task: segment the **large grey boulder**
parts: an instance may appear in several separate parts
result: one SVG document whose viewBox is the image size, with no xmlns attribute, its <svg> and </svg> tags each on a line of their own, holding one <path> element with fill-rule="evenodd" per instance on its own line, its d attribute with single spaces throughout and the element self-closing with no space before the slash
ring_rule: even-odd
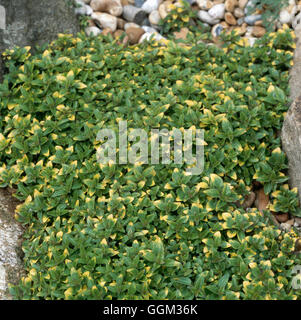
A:
<svg viewBox="0 0 301 320">
<path fill-rule="evenodd" d="M 30 46 L 33 48 L 37 45 L 41 45 L 48 43 L 56 38 L 58 33 L 76 34 L 80 30 L 78 21 L 75 15 L 74 10 L 68 3 L 69 0 L 0 0 L 0 54 L 5 50 L 17 46 Z M 5 192 L 1 188 L 0 193 L 0 300 L 11 298 L 8 292 L 8 283 L 17 284 L 23 272 L 22 253 L 20 247 L 22 238 L 23 228 L 14 220 L 15 203 L 10 193 Z M 2 61 L 0 56 L 0 81 L 2 77 Z"/>
<path fill-rule="evenodd" d="M 289 110 L 286 115 L 281 134 L 282 144 L 283 149 L 286 154 L 288 158 L 290 182 L 291 186 L 298 188 L 299 199 L 301 200 L 301 95 L 295 99 L 291 105 Z"/>
<path fill-rule="evenodd" d="M 0 193 L 0 300 L 6 300 L 12 298 L 9 293 L 9 284 L 18 284 L 20 278 L 26 274 L 23 269 L 22 252 L 20 246 L 21 246 L 23 230 L 22 226 L 14 220 L 14 214 L 15 208 L 18 203 L 7 190 L 1 188 Z"/>
<path fill-rule="evenodd" d="M 290 98 L 292 103 L 286 115 L 281 134 L 282 146 L 288 158 L 290 183 L 292 187 L 298 187 L 299 198 L 301 202 L 301 25 L 296 31 L 297 38 L 296 41 L 296 49 L 294 55 L 294 65 L 291 70 L 290 75 Z"/>
<path fill-rule="evenodd" d="M 56 38 L 58 33 L 67 33 L 76 34 L 80 29 L 78 20 L 73 9 L 70 5 L 71 1 L 69 0 L 0 0 L 0 54 L 6 49 L 16 46 L 30 46 L 33 48 L 37 45 L 42 45 L 51 41 Z M 5 9 L 5 17 L 2 12 L 3 8 Z M 5 27 L 3 30 L 4 21 L 5 20 Z"/>
</svg>

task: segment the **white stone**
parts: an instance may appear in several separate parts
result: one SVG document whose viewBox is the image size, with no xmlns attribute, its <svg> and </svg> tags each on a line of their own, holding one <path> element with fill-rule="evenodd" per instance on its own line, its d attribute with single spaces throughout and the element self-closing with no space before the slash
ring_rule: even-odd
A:
<svg viewBox="0 0 301 320">
<path fill-rule="evenodd" d="M 234 9 L 234 15 L 236 18 L 240 18 L 244 17 L 244 13 L 243 10 L 238 7 Z"/>
<path fill-rule="evenodd" d="M 248 37 L 249 44 L 251 47 L 256 43 L 254 42 L 258 39 L 253 37 Z"/>
<path fill-rule="evenodd" d="M 102 30 L 95 26 L 90 26 L 92 27 L 87 27 L 85 28 L 85 32 L 88 36 L 93 35 L 91 36 L 96 36 L 100 34 L 102 31 Z"/>
<path fill-rule="evenodd" d="M 147 33 L 157 33 L 157 30 L 154 28 L 149 26 L 143 25 L 141 28 Z"/>
<path fill-rule="evenodd" d="M 247 26 L 245 36 L 247 37 L 251 37 L 253 32 L 253 27 L 251 26 Z"/>
<path fill-rule="evenodd" d="M 93 9 L 88 5 L 86 5 L 86 15 L 91 16 L 93 13 Z"/>
<path fill-rule="evenodd" d="M 95 22 L 98 22 L 103 29 L 108 28 L 112 30 L 113 32 L 116 31 L 117 27 L 117 17 L 115 16 L 110 15 L 106 13 L 94 12 L 91 16 L 94 21 L 95 19 Z"/>
<path fill-rule="evenodd" d="M 293 29 L 296 30 L 301 23 L 301 12 L 293 19 L 292 24 Z"/>
<path fill-rule="evenodd" d="M 149 15 L 149 20 L 151 24 L 158 25 L 161 19 L 161 17 L 158 10 L 156 10 L 152 11 Z"/>
<path fill-rule="evenodd" d="M 148 1 L 144 2 L 141 8 L 143 10 L 148 13 L 152 13 L 151 12 L 158 9 L 161 2 L 161 0 L 146 0 Z"/>
<path fill-rule="evenodd" d="M 280 11 L 279 20 L 281 24 L 289 24 L 291 23 L 293 18 L 292 14 L 291 14 L 285 9 L 284 9 Z"/>
<path fill-rule="evenodd" d="M 143 34 L 139 40 L 139 43 L 142 43 L 144 41 L 149 41 L 152 36 L 155 41 L 159 41 L 166 38 L 164 38 L 164 37 L 157 32 L 147 32 Z"/>
<path fill-rule="evenodd" d="M 201 21 L 209 24 L 212 25 L 218 24 L 220 21 L 220 19 L 215 19 L 210 15 L 209 14 L 207 11 L 201 10 L 200 10 L 197 15 L 198 17 Z"/>
<path fill-rule="evenodd" d="M 84 2 L 80 0 L 76 0 L 75 3 L 76 4 L 75 13 L 78 15 L 87 15 L 87 9 L 88 11 L 87 7 L 90 7 L 84 3 Z"/>
<path fill-rule="evenodd" d="M 221 4 L 214 5 L 208 12 L 209 15 L 214 19 L 222 19 L 224 17 L 225 13 L 225 4 L 221 3 Z"/>
</svg>

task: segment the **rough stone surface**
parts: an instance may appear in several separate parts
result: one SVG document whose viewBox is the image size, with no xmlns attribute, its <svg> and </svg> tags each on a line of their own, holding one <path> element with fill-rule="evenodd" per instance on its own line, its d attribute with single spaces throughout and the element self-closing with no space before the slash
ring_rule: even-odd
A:
<svg viewBox="0 0 301 320">
<path fill-rule="evenodd" d="M 74 34 L 80 31 L 79 23 L 76 16 L 73 8 L 66 1 L 58 0 L 12 0 L 0 0 L 0 5 L 4 7 L 6 12 L 6 29 L 0 29 L 0 53 L 6 49 L 16 46 L 29 46 L 34 47 L 37 45 L 42 45 L 51 41 L 56 38 L 58 33 L 70 33 Z"/>
<path fill-rule="evenodd" d="M 57 0 L 0 0 L 0 6 L 5 7 L 5 28 L 0 28 L 0 55 L 4 50 L 19 46 L 30 46 L 34 49 L 36 45 L 40 46 L 50 42 L 56 38 L 58 33 L 70 33 L 75 34 L 80 31 L 79 23 L 73 8 L 68 5 L 67 1 Z M 23 232 L 22 227 L 15 221 L 14 216 L 15 207 L 17 203 L 12 197 L 10 193 L 0 188 L 0 300 L 11 299 L 8 290 L 8 283 L 17 284 L 20 278 L 23 274 L 22 263 L 21 240 Z M 0 58 L 0 81 L 2 81 L 2 62 Z"/>
<path fill-rule="evenodd" d="M 290 96 L 292 103 L 289 109 L 285 118 L 283 126 L 281 135 L 282 143 L 283 148 L 288 158 L 289 170 L 290 184 L 294 187 L 298 187 L 299 198 L 301 201 L 301 81 L 300 77 L 301 71 L 301 25 L 296 33 L 299 37 L 297 39 L 295 54 L 294 59 L 294 65 L 292 68 L 290 75 L 290 90 L 291 88 Z"/>
<path fill-rule="evenodd" d="M 21 276 L 24 275 L 22 259 L 21 243 L 23 231 L 22 226 L 17 223 L 14 218 L 14 214 L 15 208 L 18 203 L 11 195 L 11 193 L 6 190 L 0 189 L 0 300 L 12 299 L 8 292 L 8 283 L 17 284 Z"/>
</svg>

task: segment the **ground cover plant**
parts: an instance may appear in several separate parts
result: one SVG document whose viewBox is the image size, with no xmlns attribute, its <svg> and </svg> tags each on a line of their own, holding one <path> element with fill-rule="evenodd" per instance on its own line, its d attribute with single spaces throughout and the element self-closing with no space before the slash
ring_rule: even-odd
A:
<svg viewBox="0 0 301 320">
<path fill-rule="evenodd" d="M 286 158 L 280 148 L 279 132 L 288 104 L 288 71 L 292 64 L 294 34 L 288 29 L 264 36 L 251 48 L 235 35 L 224 36 L 225 47 L 208 46 L 195 38 L 192 46 L 180 45 L 170 41 L 122 47 L 110 37 L 88 38 L 82 34 L 75 38 L 63 34 L 46 49 L 31 56 L 27 47 L 5 52 L 6 64 L 9 71 L 0 87 L 0 172 L 1 186 L 17 188 L 15 197 L 24 202 L 17 209 L 16 218 L 27 227 L 23 241 L 24 260 L 27 276 L 11 289 L 14 298 L 23 299 L 277 299 L 299 299 L 301 293 L 291 287 L 293 266 L 301 263 L 300 257 L 293 253 L 297 236 L 294 232 L 284 233 L 268 222 L 269 211 L 263 216 L 256 208 L 245 210 L 239 205 L 250 191 L 255 180 L 263 184 L 266 193 L 273 194 L 272 209 L 299 215 L 297 193 L 287 187 Z M 95 140 L 101 128 L 117 128 L 120 120 L 127 120 L 129 128 L 143 128 L 149 131 L 153 128 L 201 128 L 205 130 L 205 166 L 202 175 L 186 176 L 186 164 L 131 165 L 99 164 L 95 158 L 100 142 Z"/>
</svg>

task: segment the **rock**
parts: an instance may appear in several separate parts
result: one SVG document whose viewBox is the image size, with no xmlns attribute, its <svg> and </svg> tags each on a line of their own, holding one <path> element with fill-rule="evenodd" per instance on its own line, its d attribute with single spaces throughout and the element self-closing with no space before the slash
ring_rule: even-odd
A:
<svg viewBox="0 0 301 320">
<path fill-rule="evenodd" d="M 141 25 L 151 26 L 151 24 L 148 18 L 146 18 L 142 21 Z M 154 25 L 154 27 L 159 28 L 158 26 Z"/>
<path fill-rule="evenodd" d="M 245 23 L 244 21 L 244 17 L 237 19 L 237 25 L 241 26 L 241 25 Z"/>
<path fill-rule="evenodd" d="M 91 7 L 94 11 L 108 13 L 111 15 L 115 16 L 119 16 L 122 14 L 123 8 L 121 3 L 120 0 L 92 0 L 90 6 L 91 4 Z"/>
<path fill-rule="evenodd" d="M 262 16 L 260 15 L 248 15 L 250 16 L 246 16 L 244 20 L 247 24 L 252 26 L 256 23 L 255 22 L 262 19 Z"/>
<path fill-rule="evenodd" d="M 261 37 L 266 33 L 266 29 L 264 27 L 258 26 L 254 26 L 252 29 L 252 35 L 255 37 Z"/>
<path fill-rule="evenodd" d="M 141 36 L 141 37 L 139 41 L 139 43 L 142 43 L 144 41 L 149 41 L 152 37 L 155 41 L 159 41 L 166 38 L 164 38 L 164 37 L 157 32 L 147 32 L 145 33 Z"/>
<path fill-rule="evenodd" d="M 219 24 L 225 29 L 229 28 L 229 25 L 224 21 L 223 21 Z"/>
<path fill-rule="evenodd" d="M 238 4 L 237 0 L 226 0 L 225 3 L 225 10 L 230 12 L 233 13 L 235 8 Z"/>
<path fill-rule="evenodd" d="M 154 28 L 149 26 L 143 25 L 141 28 L 147 33 L 157 33 L 157 30 Z"/>
<path fill-rule="evenodd" d="M 279 20 L 281 24 L 291 24 L 293 19 L 293 16 L 287 11 L 289 10 L 284 9 L 280 11 Z"/>
<path fill-rule="evenodd" d="M 234 9 L 234 15 L 236 18 L 240 18 L 244 17 L 244 13 L 242 9 L 237 7 L 237 8 Z"/>
<path fill-rule="evenodd" d="M 126 33 L 129 38 L 130 45 L 131 44 L 137 44 L 139 41 L 141 37 L 145 32 L 142 28 L 141 28 L 130 27 L 126 29 Z"/>
<path fill-rule="evenodd" d="M 87 16 L 91 16 L 93 13 L 93 9 L 88 5 L 86 5 L 86 14 Z"/>
<path fill-rule="evenodd" d="M 254 25 L 255 26 L 263 26 L 263 20 L 259 20 L 255 22 Z"/>
<path fill-rule="evenodd" d="M 292 24 L 293 29 L 296 30 L 301 23 L 301 12 L 297 15 L 295 15 L 297 16 L 293 19 Z"/>
<path fill-rule="evenodd" d="M 243 8 L 244 10 L 248 2 L 248 0 L 239 0 L 238 3 L 239 8 L 243 10 Z"/>
<path fill-rule="evenodd" d="M 208 12 L 208 13 L 212 18 L 216 20 L 217 19 L 222 19 L 224 17 L 225 11 L 225 4 L 221 3 L 222 4 L 217 4 L 213 6 L 212 7 Z"/>
<path fill-rule="evenodd" d="M 125 30 L 118 29 L 114 32 L 113 36 L 116 38 L 120 38 L 123 34 L 127 34 L 123 31 Z"/>
<path fill-rule="evenodd" d="M 117 20 L 116 16 L 113 16 L 107 13 L 95 12 L 91 16 L 95 23 L 105 29 L 106 28 L 110 28 L 112 31 L 113 33 L 117 28 Z"/>
<path fill-rule="evenodd" d="M 280 227 L 284 232 L 289 232 L 292 228 L 292 226 L 290 224 L 286 223 L 282 223 L 281 222 Z"/>
<path fill-rule="evenodd" d="M 91 15 L 92 11 L 93 12 L 92 8 L 88 5 L 87 5 L 83 2 L 79 0 L 75 0 L 75 6 L 76 4 L 75 10 L 75 14 L 78 15 Z"/>
<path fill-rule="evenodd" d="M 115 40 L 118 45 L 124 45 L 124 46 L 128 44 L 129 42 L 129 41 L 128 37 L 124 31 L 124 30 L 117 29 L 113 34 L 113 36 Z"/>
<path fill-rule="evenodd" d="M 255 43 L 257 39 L 258 38 L 248 36 L 247 38 L 250 46 L 252 47 Z"/>
<path fill-rule="evenodd" d="M 102 30 L 95 26 L 90 26 L 85 28 L 85 33 L 89 36 L 98 36 L 102 31 Z"/>
<path fill-rule="evenodd" d="M 295 243 L 294 249 L 294 253 L 300 253 L 301 251 L 301 240 L 300 238 L 296 240 Z"/>
<path fill-rule="evenodd" d="M 251 37 L 252 36 L 253 28 L 254 27 L 248 26 L 246 28 L 246 37 Z"/>
<path fill-rule="evenodd" d="M 160 4 L 158 10 L 161 17 L 163 20 L 168 14 L 168 13 L 165 3 L 161 3 L 163 4 Z"/>
<path fill-rule="evenodd" d="M 141 27 L 137 24 L 132 22 L 127 22 L 129 23 L 125 23 L 124 28 L 125 32 L 128 28 L 132 28 L 130 27 L 135 28 L 139 28 Z"/>
<path fill-rule="evenodd" d="M 189 32 L 189 29 L 185 27 L 183 28 L 181 28 L 179 32 L 174 32 L 173 34 L 175 38 L 175 39 L 179 39 L 186 40 L 187 36 Z"/>
<path fill-rule="evenodd" d="M 230 25 L 237 25 L 237 21 L 231 12 L 226 12 L 225 15 L 225 21 Z"/>
<path fill-rule="evenodd" d="M 197 15 L 199 19 L 203 22 L 208 23 L 210 25 L 214 25 L 220 22 L 220 19 L 214 19 L 211 15 L 210 16 L 208 12 L 204 10 L 200 10 Z"/>
<path fill-rule="evenodd" d="M 9 295 L 9 291 L 8 289 L 9 283 L 17 285 L 21 277 L 25 275 L 23 268 L 21 244 L 22 235 L 24 230 L 20 224 L 14 219 L 16 204 L 16 199 L 12 198 L 12 194 L 6 189 L 1 189 L 0 192 L 0 300 L 9 300 L 13 298 Z"/>
<path fill-rule="evenodd" d="M 5 49 L 10 49 L 16 46 L 22 47 L 26 46 L 30 46 L 33 52 L 36 45 L 42 45 L 50 42 L 57 38 L 57 33 L 62 33 L 75 34 L 80 31 L 80 26 L 73 8 L 67 4 L 67 1 L 55 0 L 51 0 L 27 1 L 25 6 L 24 4 L 24 0 L 0 0 L 1 5 L 5 14 L 5 20 L 1 19 L 0 24 L 0 55 Z M 1 57 L 0 59 L 0 82 L 2 78 Z"/>
<path fill-rule="evenodd" d="M 221 24 L 217 24 L 213 26 L 211 30 L 211 33 L 213 37 L 218 37 L 224 29 L 223 25 Z"/>
<path fill-rule="evenodd" d="M 196 0 L 197 6 L 198 4 L 199 9 L 203 10 L 207 10 L 211 9 L 213 5 L 212 1 L 206 0 Z"/>
<path fill-rule="evenodd" d="M 155 10 L 157 10 L 161 1 L 162 0 L 148 0 L 142 5 L 141 9 L 148 13 L 150 13 Z"/>
<path fill-rule="evenodd" d="M 295 224 L 298 228 L 299 227 L 301 226 L 301 218 L 299 217 L 295 217 Z"/>
<path fill-rule="evenodd" d="M 250 192 L 250 194 L 246 196 L 242 205 L 242 206 L 244 209 L 251 208 L 253 204 L 254 203 L 256 198 L 256 194 L 254 192 Z"/>
<path fill-rule="evenodd" d="M 293 226 L 295 222 L 295 219 L 293 218 L 291 219 L 286 221 L 286 223 L 291 224 L 289 225 Z"/>
<path fill-rule="evenodd" d="M 149 20 L 151 24 L 158 25 L 161 19 L 161 17 L 158 10 L 155 10 L 151 12 L 149 16 Z"/>
<path fill-rule="evenodd" d="M 285 152 L 288 158 L 289 171 L 290 183 L 292 187 L 297 187 L 298 189 L 299 199 L 301 199 L 301 160 L 300 156 L 301 150 L 301 96 L 299 96 L 292 104 L 289 109 L 285 117 L 282 129 L 281 135 L 282 145 Z M 296 93 L 299 94 L 300 86 L 300 74 L 295 74 L 299 71 L 300 73 L 300 48 L 296 54 L 295 59 L 299 65 L 298 68 L 294 66 L 291 72 L 290 87 L 291 85 L 291 97 L 293 97 Z"/>
<path fill-rule="evenodd" d="M 26 5 L 24 5 L 24 0 L 1 0 L 0 3 L 5 8 L 6 16 L 6 30 L 0 30 L 0 52 L 6 49 L 16 46 L 22 47 L 27 46 L 35 47 L 35 45 L 41 45 L 48 43 L 57 38 L 57 33 L 64 33 L 75 34 L 80 31 L 79 23 L 73 8 L 68 5 L 66 1 L 56 0 L 51 0 L 27 1 Z"/>
<path fill-rule="evenodd" d="M 288 213 L 276 214 L 278 213 L 273 213 L 273 215 L 274 215 L 278 222 L 283 223 L 288 221 L 289 217 Z"/>
<path fill-rule="evenodd" d="M 110 28 L 106 28 L 102 31 L 102 35 L 106 36 L 110 34 L 113 35 L 113 33 L 111 29 Z"/>
<path fill-rule="evenodd" d="M 258 0 L 249 0 L 246 5 L 244 9 L 245 14 L 248 15 L 250 11 L 251 12 L 254 12 L 257 1 Z M 256 10 L 255 13 L 257 13 Z"/>
<path fill-rule="evenodd" d="M 124 29 L 124 27 L 126 23 L 126 21 L 121 18 L 117 18 L 117 28 L 120 29 Z"/>
<path fill-rule="evenodd" d="M 246 33 L 247 25 L 248 24 L 244 23 L 239 27 L 234 28 L 234 29 L 238 35 L 242 36 L 243 35 Z"/>
<path fill-rule="evenodd" d="M 141 8 L 143 4 L 145 1 L 146 0 L 134 0 L 134 3 L 137 8 Z"/>
<path fill-rule="evenodd" d="M 264 193 L 264 189 L 263 188 L 255 191 L 256 196 L 255 205 L 260 212 L 263 212 L 263 210 L 266 210 L 269 203 L 269 196 Z"/>
<path fill-rule="evenodd" d="M 140 25 L 147 16 L 147 12 L 141 9 L 131 5 L 128 5 L 123 7 L 123 18 L 128 21 L 136 23 Z"/>
</svg>

